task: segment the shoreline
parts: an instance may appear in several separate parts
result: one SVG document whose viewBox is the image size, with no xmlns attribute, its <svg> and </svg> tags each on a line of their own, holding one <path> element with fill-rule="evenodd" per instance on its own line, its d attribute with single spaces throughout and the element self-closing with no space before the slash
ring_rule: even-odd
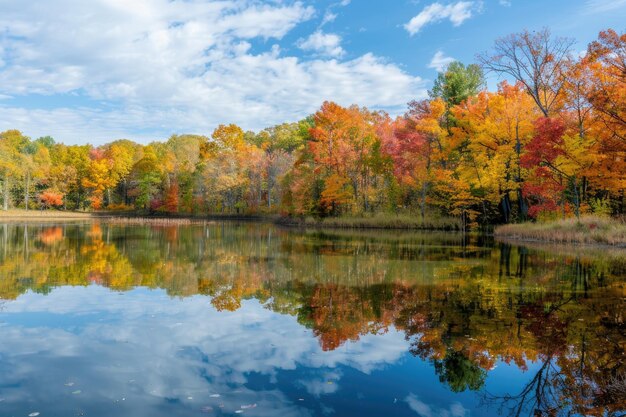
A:
<svg viewBox="0 0 626 417">
<path fill-rule="evenodd" d="M 404 216 L 344 217 L 323 219 L 282 217 L 277 215 L 252 214 L 248 215 L 229 215 L 157 214 L 145 214 L 134 212 L 96 212 L 20 210 L 0 211 L 0 222 L 13 223 L 41 223 L 81 221 L 103 221 L 120 224 L 159 224 L 163 225 L 186 224 L 194 224 L 210 221 L 259 222 L 272 223 L 280 227 L 291 228 L 328 230 L 377 230 L 451 232 L 464 233 L 459 227 L 447 219 L 435 219 L 429 222 L 422 222 L 416 217 Z M 493 233 L 485 233 L 492 236 L 495 241 L 514 244 L 540 244 L 583 247 L 626 248 L 626 223 L 611 219 L 594 217 L 586 217 L 579 219 L 568 219 L 545 223 L 523 223 L 494 226 Z"/>
<path fill-rule="evenodd" d="M 462 232 L 459 224 L 450 219 L 433 219 L 423 222 L 417 217 L 402 215 L 376 216 L 370 217 L 349 217 L 327 218 L 319 220 L 312 218 L 297 218 L 268 214 L 226 214 L 222 215 L 216 214 L 203 215 L 185 214 L 167 214 L 163 213 L 151 214 L 124 211 L 116 212 L 34 211 L 10 210 L 8 212 L 0 211 L 0 222 L 46 222 L 80 220 L 101 220 L 125 222 L 129 223 L 135 221 L 145 223 L 152 221 L 173 223 L 178 222 L 221 221 L 256 222 L 266 222 L 289 228 L 306 228 L 356 230 L 396 230 L 419 231 L 439 231 Z"/>
</svg>

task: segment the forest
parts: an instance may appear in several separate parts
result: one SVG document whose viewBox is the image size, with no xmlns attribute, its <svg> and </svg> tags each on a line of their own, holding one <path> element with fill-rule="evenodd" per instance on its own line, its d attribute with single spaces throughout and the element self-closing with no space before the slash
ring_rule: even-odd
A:
<svg viewBox="0 0 626 417">
<path fill-rule="evenodd" d="M 477 64 L 451 63 L 436 79 L 427 99 L 410 102 L 404 115 L 392 119 L 387 113 L 353 105 L 347 108 L 330 101 L 323 103 L 316 113 L 300 121 L 273 126 L 256 133 L 232 124 L 219 125 L 209 136 L 183 134 L 145 145 L 122 139 L 100 146 L 59 144 L 51 137 L 29 138 L 16 129 L 0 132 L 0 199 L 3 209 L 115 210 L 170 214 L 276 214 L 295 217 L 369 216 L 376 213 L 403 214 L 423 219 L 447 215 L 460 220 L 465 227 L 594 214 L 620 216 L 626 212 L 626 34 L 609 29 L 600 33 L 583 54 L 575 51 L 573 39 L 557 37 L 545 29 L 514 34 L 496 40 L 492 49 L 477 56 Z M 487 89 L 486 74 L 501 80 L 494 92 Z"/>
</svg>

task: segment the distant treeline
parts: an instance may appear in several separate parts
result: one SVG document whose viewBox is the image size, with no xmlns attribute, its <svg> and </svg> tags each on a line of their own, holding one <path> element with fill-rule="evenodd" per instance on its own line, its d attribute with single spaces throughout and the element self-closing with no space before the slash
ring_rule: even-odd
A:
<svg viewBox="0 0 626 417">
<path fill-rule="evenodd" d="M 325 102 L 315 114 L 296 123 L 281 124 L 258 132 L 245 132 L 237 125 L 220 125 L 210 136 L 174 135 L 166 141 L 144 145 L 121 139 L 102 146 L 59 144 L 49 137 L 32 140 L 15 129 L 0 133 L 0 171 L 2 208 L 42 208 L 132 210 L 167 213 L 224 214 L 280 213 L 285 215 L 322 217 L 345 215 L 366 216 L 372 213 L 404 213 L 421 217 L 454 216 L 469 226 L 481 223 L 507 223 L 530 218 L 576 216 L 586 213 L 617 215 L 625 213 L 626 166 L 626 34 L 608 30 L 601 32 L 583 55 L 572 53 L 573 40 L 552 36 L 548 30 L 515 34 L 497 40 L 492 50 L 478 56 L 478 64 L 451 63 L 437 78 L 427 100 L 410 102 L 407 113 L 395 119 L 383 112 Z M 487 70 L 513 81 L 500 83 L 496 92 L 487 90 L 484 74 Z"/>
</svg>

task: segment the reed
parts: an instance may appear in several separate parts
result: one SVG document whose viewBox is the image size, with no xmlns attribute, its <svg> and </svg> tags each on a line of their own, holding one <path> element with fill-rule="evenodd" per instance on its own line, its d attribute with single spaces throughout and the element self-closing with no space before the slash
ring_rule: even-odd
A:
<svg viewBox="0 0 626 417">
<path fill-rule="evenodd" d="M 402 229 L 425 230 L 461 230 L 462 225 L 459 219 L 443 217 L 427 217 L 423 219 L 418 215 L 380 213 L 370 216 L 351 216 L 331 217 L 320 219 L 311 217 L 301 218 L 284 218 L 279 221 L 280 224 L 291 226 L 324 228 L 351 229 Z"/>
<path fill-rule="evenodd" d="M 617 246 L 626 246 L 626 223 L 622 220 L 593 216 L 587 216 L 579 219 L 571 218 L 545 223 L 527 223 L 503 225 L 496 228 L 494 232 L 495 238 L 562 243 L 599 244 Z"/>
</svg>

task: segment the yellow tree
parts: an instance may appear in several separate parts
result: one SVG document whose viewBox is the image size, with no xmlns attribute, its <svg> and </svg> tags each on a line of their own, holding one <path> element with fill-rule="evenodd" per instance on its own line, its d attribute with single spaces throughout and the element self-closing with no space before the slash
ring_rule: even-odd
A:
<svg viewBox="0 0 626 417">
<path fill-rule="evenodd" d="M 92 149 L 90 156 L 90 162 L 88 168 L 87 176 L 82 179 L 82 185 L 92 190 L 92 194 L 90 200 L 92 208 L 97 210 L 102 208 L 104 192 L 115 185 L 115 180 L 111 173 L 111 167 L 110 160 L 106 158 L 103 151 L 99 149 Z"/>
<path fill-rule="evenodd" d="M 522 193 L 522 185 L 526 174 L 520 163 L 520 158 L 524 148 L 532 136 L 534 120 L 538 114 L 533 102 L 520 84 L 512 85 L 502 82 L 496 93 L 483 92 L 453 109 L 453 114 L 457 121 L 457 127 L 453 129 L 455 136 L 466 141 L 461 162 L 458 168 L 459 177 L 463 179 L 476 196 L 489 204 L 497 205 L 501 214 L 502 221 L 509 222 L 513 215 L 513 202 L 517 199 L 518 215 L 523 218 L 527 214 Z"/>
<path fill-rule="evenodd" d="M 104 155 L 109 161 L 111 169 L 111 179 L 115 186 L 120 183 L 124 184 L 122 192 L 123 202 L 126 203 L 127 197 L 127 177 L 130 173 L 133 166 L 139 159 L 140 151 L 139 153 L 140 146 L 135 143 L 128 140 L 118 140 L 107 145 L 104 150 Z M 110 206 L 113 202 L 111 192 L 111 188 L 107 188 L 107 199 Z"/>
<path fill-rule="evenodd" d="M 8 210 L 10 203 L 10 193 L 13 180 L 21 176 L 23 172 L 23 156 L 21 152 L 26 146 L 30 140 L 17 130 L 8 130 L 0 134 L 0 173 L 3 183 L 3 210 Z"/>
</svg>

